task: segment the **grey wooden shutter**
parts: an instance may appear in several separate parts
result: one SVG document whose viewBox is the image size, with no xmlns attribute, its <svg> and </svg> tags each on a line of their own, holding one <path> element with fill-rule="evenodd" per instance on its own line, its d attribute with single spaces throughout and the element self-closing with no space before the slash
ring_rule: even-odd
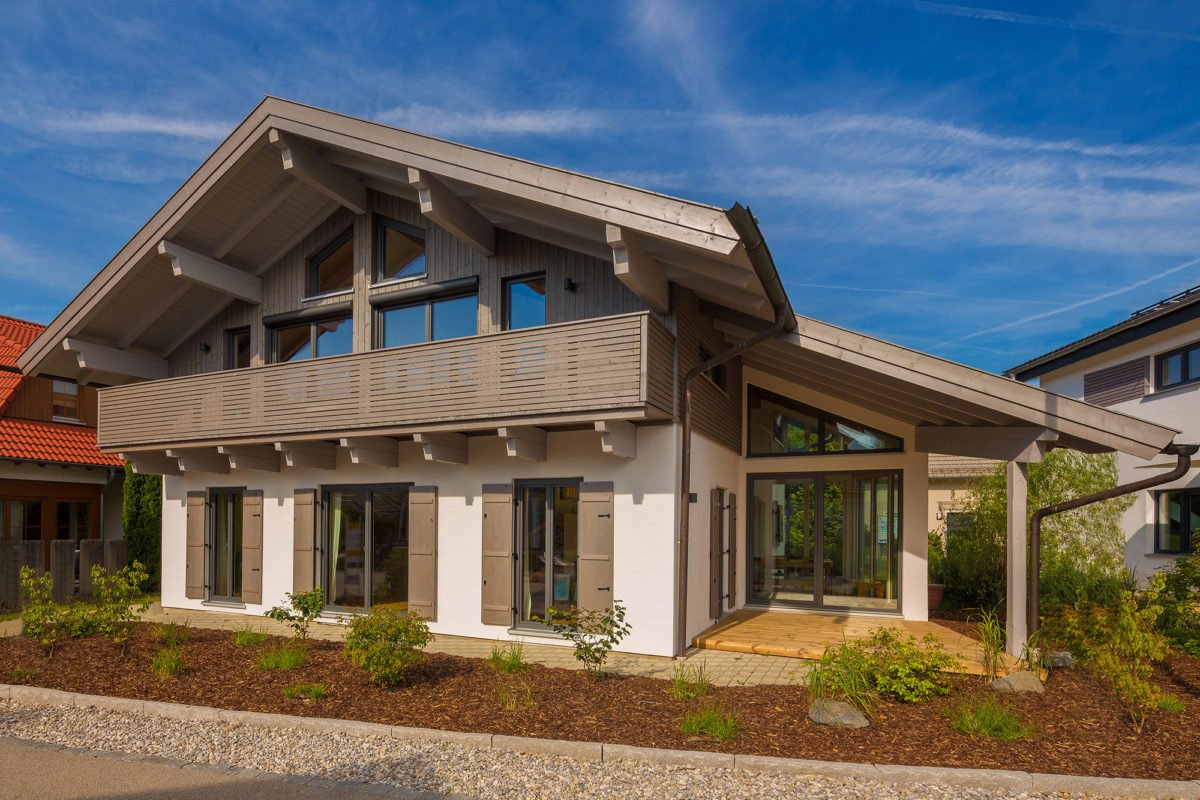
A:
<svg viewBox="0 0 1200 800">
<path fill-rule="evenodd" d="M 185 572 L 185 596 L 190 599 L 205 599 L 205 593 L 207 514 L 207 493 L 203 491 L 193 491 L 186 494 L 186 549 Z"/>
<path fill-rule="evenodd" d="M 408 558 L 408 610 L 434 622 L 437 616 L 437 487 L 427 486 L 414 486 L 409 489 Z"/>
<path fill-rule="evenodd" d="M 263 492 L 259 490 L 248 490 L 243 493 L 242 502 L 242 601 L 248 604 L 258 604 L 262 602 L 262 561 L 263 539 Z"/>
<path fill-rule="evenodd" d="M 513 620 L 513 509 L 512 505 L 513 489 L 512 484 L 495 484 L 483 486 L 482 578 L 481 595 L 481 617 L 484 624 L 510 626 Z"/>
<path fill-rule="evenodd" d="M 314 577 L 316 569 L 315 556 L 315 535 L 316 489 L 297 489 L 294 493 L 293 502 L 294 512 L 293 535 L 294 539 L 293 556 L 293 593 L 299 593 L 308 591 L 314 588 Z"/>
<path fill-rule="evenodd" d="M 710 526 L 709 613 L 710 618 L 716 619 L 721 616 L 722 549 L 723 545 L 722 538 L 723 490 L 715 488 L 710 491 Z"/>
<path fill-rule="evenodd" d="M 580 608 L 592 610 L 603 610 L 611 608 L 613 600 L 613 546 L 614 538 L 613 515 L 613 484 L 609 482 L 590 482 L 581 484 L 578 525 L 578 577 L 577 604 Z"/>
<path fill-rule="evenodd" d="M 726 587 L 727 609 L 732 610 L 736 605 L 737 571 L 737 530 L 736 521 L 737 501 L 736 494 L 730 492 L 727 496 L 727 511 L 725 533 L 727 540 L 727 583 Z"/>
</svg>

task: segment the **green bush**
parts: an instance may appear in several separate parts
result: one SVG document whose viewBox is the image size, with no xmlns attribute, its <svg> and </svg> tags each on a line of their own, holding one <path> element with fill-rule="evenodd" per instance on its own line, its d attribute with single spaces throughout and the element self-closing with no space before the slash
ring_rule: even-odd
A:
<svg viewBox="0 0 1200 800">
<path fill-rule="evenodd" d="M 95 601 L 90 610 L 90 631 L 120 645 L 124 654 L 126 644 L 132 636 L 141 617 L 149 607 L 149 603 L 144 601 L 135 607 L 134 602 L 140 597 L 148 576 L 141 562 L 135 561 L 110 576 L 101 565 L 93 565 L 91 572 Z"/>
<path fill-rule="evenodd" d="M 1164 585 L 1160 601 L 1163 611 L 1157 623 L 1158 630 L 1165 634 L 1178 649 L 1195 656 L 1200 656 L 1200 552 L 1175 558 L 1170 565 L 1162 570 Z"/>
<path fill-rule="evenodd" d="M 928 532 L 928 579 L 931 584 L 946 584 L 946 539 L 942 532 L 936 529 Z"/>
<path fill-rule="evenodd" d="M 966 698 L 954 709 L 950 716 L 955 729 L 970 736 L 1004 740 L 1015 740 L 1032 738 L 1036 734 L 1036 730 L 1025 722 L 1017 712 L 991 694 Z"/>
<path fill-rule="evenodd" d="M 679 662 L 674 666 L 671 681 L 670 693 L 675 699 L 687 701 L 697 699 L 707 694 L 711 686 L 705 663 L 701 663 L 694 667 Z"/>
<path fill-rule="evenodd" d="M 264 671 L 279 669 L 293 670 L 301 667 L 304 662 L 305 652 L 302 646 L 294 642 L 285 641 L 262 652 L 259 656 L 257 664 L 258 669 Z"/>
<path fill-rule="evenodd" d="M 310 624 L 322 613 L 324 606 L 324 596 L 322 587 L 318 585 L 311 590 L 298 594 L 286 593 L 287 606 L 275 606 L 264 614 L 277 622 L 285 623 L 292 627 L 297 639 L 303 642 L 308 638 Z"/>
<path fill-rule="evenodd" d="M 21 615 L 22 625 L 22 635 L 37 642 L 46 648 L 48 656 L 52 657 L 55 646 L 60 639 L 65 638 L 64 623 L 64 606 L 51 601 L 52 580 L 49 574 L 24 566 L 19 571 L 21 587 L 22 607 Z"/>
<path fill-rule="evenodd" d="M 253 629 L 248 625 L 234 632 L 233 639 L 235 646 L 241 647 L 256 646 L 265 643 L 271 638 L 270 635 L 262 631 Z"/>
<path fill-rule="evenodd" d="M 375 608 L 368 615 L 357 617 L 350 622 L 344 649 L 347 658 L 366 672 L 376 684 L 387 686 L 396 685 L 404 680 L 406 672 L 423 658 L 423 650 L 433 638 L 425 619 L 414 613 L 398 613 L 385 609 Z"/>
<path fill-rule="evenodd" d="M 502 674 L 514 674 L 528 671 L 528 665 L 524 658 L 523 651 L 523 642 L 515 641 L 503 646 L 499 644 L 494 644 L 487 661 L 490 668 Z"/>
<path fill-rule="evenodd" d="M 873 665 L 861 643 L 842 642 L 838 645 L 826 648 L 806 677 L 806 686 L 811 699 L 823 699 L 842 700 L 856 707 L 868 717 L 875 717 L 879 703 L 879 693 L 876 687 Z"/>
<path fill-rule="evenodd" d="M 583 664 L 589 674 L 600 673 L 609 654 L 632 630 L 631 626 L 626 620 L 626 610 L 620 601 L 614 601 L 613 607 L 602 610 L 585 610 L 572 605 L 565 612 L 551 607 L 548 611 L 548 623 L 554 631 L 572 643 L 576 660 Z"/>
<path fill-rule="evenodd" d="M 946 600 L 951 607 L 966 608 L 990 608 L 999 603 L 1004 596 L 1006 584 L 1004 529 L 998 531 L 973 522 L 948 534 L 943 567 Z"/>
<path fill-rule="evenodd" d="M 165 679 L 177 676 L 182 669 L 182 652 L 180 647 L 163 647 L 152 657 L 151 671 L 157 678 Z"/>
<path fill-rule="evenodd" d="M 1183 713 L 1187 708 L 1185 701 L 1178 696 L 1164 693 L 1161 697 L 1159 703 L 1159 709 L 1171 713 Z"/>
<path fill-rule="evenodd" d="M 680 731 L 685 734 L 692 735 L 706 735 L 724 741 L 735 738 L 740 730 L 735 716 L 714 704 L 706 704 L 697 708 L 691 709 L 686 713 L 680 725 Z"/>
<path fill-rule="evenodd" d="M 137 474 L 127 463 L 123 488 L 122 522 L 123 536 L 127 543 L 129 558 L 144 565 L 147 573 L 146 589 L 151 591 L 160 587 L 162 477 L 157 475 Z"/>
<path fill-rule="evenodd" d="M 314 701 L 318 701 L 324 699 L 328 694 L 328 688 L 323 684 L 310 684 L 302 683 L 287 687 L 282 691 L 286 699 L 298 699 Z"/>
</svg>

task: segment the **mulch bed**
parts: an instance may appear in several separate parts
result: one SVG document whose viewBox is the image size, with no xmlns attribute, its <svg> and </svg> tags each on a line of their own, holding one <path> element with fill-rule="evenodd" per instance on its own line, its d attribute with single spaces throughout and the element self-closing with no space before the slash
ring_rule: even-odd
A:
<svg viewBox="0 0 1200 800">
<path fill-rule="evenodd" d="M 670 698 L 667 681 L 635 677 L 594 678 L 578 671 L 534 666 L 521 678 L 497 675 L 481 660 L 431 653 L 411 674 L 410 684 L 394 690 L 379 689 L 343 658 L 340 643 L 310 641 L 305 665 L 297 671 L 258 671 L 257 656 L 265 646 L 236 647 L 229 632 L 193 629 L 184 653 L 185 672 L 173 679 L 152 678 L 149 664 L 158 644 L 150 625 L 141 625 L 123 658 L 115 645 L 96 638 L 61 643 L 50 661 L 36 643 L 20 637 L 0 639 L 0 682 L 8 682 L 15 669 L 35 673 L 25 683 L 54 689 L 267 712 L 349 719 L 409 726 L 561 739 L 600 741 L 664 748 L 722 751 L 827 760 L 1006 769 L 1119 777 L 1194 779 L 1200 776 L 1200 659 L 1174 655 L 1161 664 L 1156 680 L 1188 703 L 1184 714 L 1156 713 L 1140 736 L 1134 735 L 1112 696 L 1084 671 L 1055 672 L 1043 696 L 1018 696 L 1009 701 L 1041 732 L 1033 741 L 1003 742 L 972 738 L 954 731 L 945 715 L 965 696 L 984 689 L 980 678 L 956 675 L 952 695 L 924 704 L 883 703 L 879 720 L 865 731 L 835 730 L 810 723 L 804 690 L 794 686 L 714 687 L 709 699 L 734 712 L 742 728 L 738 738 L 726 743 L 681 734 L 677 727 L 687 704 Z M 535 705 L 503 710 L 499 687 L 516 681 L 527 683 Z M 284 699 L 283 689 L 299 682 L 326 684 L 330 695 L 317 702 Z"/>
</svg>

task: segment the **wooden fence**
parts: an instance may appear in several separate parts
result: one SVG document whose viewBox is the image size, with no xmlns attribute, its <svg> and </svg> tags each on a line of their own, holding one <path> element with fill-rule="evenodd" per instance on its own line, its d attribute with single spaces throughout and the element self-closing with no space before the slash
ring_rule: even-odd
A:
<svg viewBox="0 0 1200 800">
<path fill-rule="evenodd" d="M 45 544 L 42 540 L 11 542 L 0 542 L 0 608 L 10 611 L 19 609 L 21 600 L 20 567 L 28 566 L 38 571 L 49 571 L 52 581 L 52 599 L 62 602 L 76 595 L 87 597 L 92 595 L 91 568 L 100 563 L 110 575 L 127 564 L 127 543 L 122 539 L 105 540 L 85 539 L 78 542 L 67 540 L 50 541 L 50 562 L 48 570 L 45 561 Z"/>
</svg>

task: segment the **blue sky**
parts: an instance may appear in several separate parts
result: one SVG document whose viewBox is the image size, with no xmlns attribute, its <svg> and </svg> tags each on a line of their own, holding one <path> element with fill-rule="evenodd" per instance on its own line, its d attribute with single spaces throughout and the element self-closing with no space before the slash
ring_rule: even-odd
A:
<svg viewBox="0 0 1200 800">
<path fill-rule="evenodd" d="M 1200 3 L 1123 1 L 956 4 L 910 0 L 852 0 L 767 2 L 513 3 L 143 3 L 7 2 L 0 33 L 0 312 L 47 322 L 141 225 L 264 94 L 272 94 L 722 206 L 745 203 L 758 215 L 797 311 L 987 369 L 1000 370 L 1109 323 L 1200 280 Z"/>
</svg>

